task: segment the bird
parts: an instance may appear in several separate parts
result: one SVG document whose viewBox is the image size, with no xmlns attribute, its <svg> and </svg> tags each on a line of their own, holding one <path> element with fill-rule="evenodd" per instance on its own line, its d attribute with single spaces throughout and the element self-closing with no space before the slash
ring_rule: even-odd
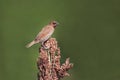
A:
<svg viewBox="0 0 120 80">
<path fill-rule="evenodd" d="M 34 45 L 34 44 L 41 43 L 42 45 L 43 46 L 44 46 L 44 42 L 48 40 L 51 36 L 55 30 L 56 27 L 59 23 L 56 21 L 50 21 L 52 22 L 48 23 L 48 25 L 44 26 L 40 32 L 38 34 L 33 41 L 26 45 L 27 49 L 28 48 Z"/>
</svg>

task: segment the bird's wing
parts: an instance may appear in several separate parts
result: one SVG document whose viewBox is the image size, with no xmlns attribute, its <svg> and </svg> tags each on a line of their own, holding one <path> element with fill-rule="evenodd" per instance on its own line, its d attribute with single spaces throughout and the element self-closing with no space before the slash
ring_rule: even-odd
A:
<svg viewBox="0 0 120 80">
<path fill-rule="evenodd" d="M 46 36 L 50 33 L 52 28 L 49 26 L 47 26 L 43 28 L 38 34 L 35 39 L 35 40 L 39 40 L 45 36 Z"/>
</svg>

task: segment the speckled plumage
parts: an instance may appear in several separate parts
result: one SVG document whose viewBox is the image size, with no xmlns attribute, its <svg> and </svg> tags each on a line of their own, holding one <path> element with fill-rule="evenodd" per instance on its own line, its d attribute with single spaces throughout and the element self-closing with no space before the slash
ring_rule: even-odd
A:
<svg viewBox="0 0 120 80">
<path fill-rule="evenodd" d="M 28 48 L 35 44 L 39 43 L 43 43 L 50 38 L 53 33 L 55 29 L 55 27 L 59 24 L 55 21 L 53 21 L 51 22 L 47 25 L 42 28 L 42 29 L 38 34 L 35 39 L 26 46 Z"/>
</svg>

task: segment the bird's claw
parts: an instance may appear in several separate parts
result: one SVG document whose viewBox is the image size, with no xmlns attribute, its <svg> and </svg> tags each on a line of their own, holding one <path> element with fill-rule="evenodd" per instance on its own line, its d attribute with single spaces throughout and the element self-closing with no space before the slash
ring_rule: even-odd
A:
<svg viewBox="0 0 120 80">
<path fill-rule="evenodd" d="M 46 46 L 44 41 L 43 43 L 42 41 L 41 47 L 44 49 L 48 49 L 50 48 Z"/>
</svg>

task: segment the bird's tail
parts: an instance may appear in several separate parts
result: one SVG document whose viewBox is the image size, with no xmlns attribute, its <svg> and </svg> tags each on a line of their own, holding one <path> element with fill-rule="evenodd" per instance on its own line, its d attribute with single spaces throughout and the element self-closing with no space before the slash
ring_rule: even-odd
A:
<svg viewBox="0 0 120 80">
<path fill-rule="evenodd" d="M 26 48 L 28 48 L 35 44 L 35 43 L 34 39 L 33 41 L 26 45 Z"/>
</svg>

